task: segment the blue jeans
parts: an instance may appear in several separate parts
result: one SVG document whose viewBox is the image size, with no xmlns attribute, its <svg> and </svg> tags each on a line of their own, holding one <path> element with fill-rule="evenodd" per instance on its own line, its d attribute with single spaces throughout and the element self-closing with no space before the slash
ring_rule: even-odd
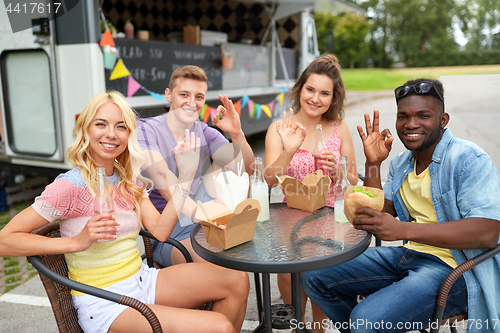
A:
<svg viewBox="0 0 500 333">
<path fill-rule="evenodd" d="M 312 301 L 318 305 L 332 321 L 336 328 L 343 332 L 405 332 L 428 327 L 432 318 L 438 292 L 442 282 L 453 269 L 435 256 L 407 249 L 403 247 L 378 247 L 367 249 L 363 254 L 345 263 L 320 270 L 302 273 L 303 288 Z M 463 312 L 467 306 L 467 288 L 462 275 L 453 285 L 450 291 L 444 313 L 445 316 Z M 357 295 L 370 295 L 360 302 L 357 302 Z"/>
</svg>

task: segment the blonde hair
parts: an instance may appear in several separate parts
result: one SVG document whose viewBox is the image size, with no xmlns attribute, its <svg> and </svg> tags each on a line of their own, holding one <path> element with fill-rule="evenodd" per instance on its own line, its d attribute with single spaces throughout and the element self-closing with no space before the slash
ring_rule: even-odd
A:
<svg viewBox="0 0 500 333">
<path fill-rule="evenodd" d="M 322 117 L 329 121 L 338 120 L 342 120 L 344 116 L 344 110 L 343 110 L 346 93 L 343 81 L 341 77 L 341 67 L 336 56 L 332 54 L 326 54 L 312 61 L 307 68 L 302 73 L 290 92 L 289 97 L 292 101 L 292 106 L 296 114 L 300 111 L 300 94 L 304 85 L 312 73 L 313 74 L 326 75 L 332 80 L 333 86 L 333 98 L 332 103 L 327 111 L 323 115 Z"/>
<path fill-rule="evenodd" d="M 73 132 L 73 138 L 76 140 L 66 149 L 65 153 L 67 158 L 72 165 L 79 168 L 83 179 L 87 186 L 92 192 L 96 193 L 96 171 L 97 165 L 91 154 L 89 146 L 89 128 L 99 108 L 106 103 L 113 103 L 121 110 L 123 119 L 129 131 L 128 143 L 126 149 L 115 160 L 114 167 L 117 173 L 119 179 L 118 190 L 119 196 L 126 201 L 128 205 L 132 204 L 135 209 L 139 222 L 142 227 L 142 222 L 140 205 L 146 185 L 150 185 L 151 181 L 140 174 L 141 168 L 145 160 L 145 156 L 140 147 L 137 140 L 136 123 L 137 116 L 134 110 L 130 107 L 121 93 L 114 91 L 95 95 L 87 104 L 77 119 Z M 136 179 L 141 181 L 136 183 Z"/>
</svg>

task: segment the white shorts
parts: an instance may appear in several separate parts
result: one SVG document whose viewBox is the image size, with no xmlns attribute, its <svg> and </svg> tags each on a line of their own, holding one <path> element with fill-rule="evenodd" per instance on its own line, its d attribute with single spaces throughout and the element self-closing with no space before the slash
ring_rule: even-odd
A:
<svg viewBox="0 0 500 333">
<path fill-rule="evenodd" d="M 89 295 L 82 295 L 80 296 L 72 296 L 73 304 L 77 310 L 79 323 L 84 332 L 88 332 L 107 333 L 113 321 L 129 306 L 123 305 L 97 297 Z M 133 276 L 123 281 L 121 281 L 105 288 L 104 289 L 115 293 L 132 297 L 146 304 L 155 304 L 155 294 L 157 277 L 159 270 L 155 268 L 150 268 L 143 263 L 139 271 Z"/>
</svg>

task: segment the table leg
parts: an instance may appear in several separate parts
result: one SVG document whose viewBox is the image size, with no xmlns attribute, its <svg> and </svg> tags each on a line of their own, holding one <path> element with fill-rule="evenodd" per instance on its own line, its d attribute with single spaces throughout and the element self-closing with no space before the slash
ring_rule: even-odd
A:
<svg viewBox="0 0 500 333">
<path fill-rule="evenodd" d="M 257 305 L 258 309 L 258 313 L 259 323 L 261 323 L 263 322 L 262 313 L 263 308 L 262 305 L 262 291 L 260 281 L 260 277 L 259 273 L 254 273 L 255 286 L 256 296 Z"/>
<path fill-rule="evenodd" d="M 270 279 L 270 274 L 268 273 L 262 273 L 263 284 L 264 316 L 264 320 L 266 327 L 266 333 L 272 333 L 272 323 L 271 302 Z"/>
<path fill-rule="evenodd" d="M 292 303 L 294 306 L 295 313 L 296 319 L 298 324 L 302 322 L 302 318 L 301 297 L 301 292 L 300 273 L 292 273 L 291 275 L 292 291 Z M 304 331 L 299 326 L 295 329 L 297 333 L 301 333 Z"/>
</svg>

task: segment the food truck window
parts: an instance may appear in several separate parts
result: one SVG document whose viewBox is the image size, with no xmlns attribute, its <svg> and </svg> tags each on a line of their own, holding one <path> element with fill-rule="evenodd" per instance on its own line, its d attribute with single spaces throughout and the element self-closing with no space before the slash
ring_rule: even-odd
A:
<svg viewBox="0 0 500 333">
<path fill-rule="evenodd" d="M 43 156 L 52 156 L 56 151 L 56 129 L 50 76 L 49 59 L 46 53 L 42 50 L 18 50 L 3 52 L 1 58 L 3 95 L 6 119 L 7 136 L 9 140 L 9 147 L 16 153 Z"/>
</svg>

